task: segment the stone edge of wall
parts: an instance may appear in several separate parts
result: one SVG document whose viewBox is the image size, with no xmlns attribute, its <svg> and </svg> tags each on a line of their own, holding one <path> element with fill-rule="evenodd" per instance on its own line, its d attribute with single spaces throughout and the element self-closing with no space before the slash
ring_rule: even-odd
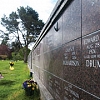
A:
<svg viewBox="0 0 100 100">
<path fill-rule="evenodd" d="M 68 3 L 68 1 L 70 2 L 72 2 L 73 0 L 58 0 L 58 2 L 56 3 L 56 5 L 55 5 L 54 9 L 52 11 L 47 21 L 45 24 L 42 30 L 41 30 L 39 37 L 37 39 L 32 49 L 32 51 L 35 49 L 45 35 L 47 34 L 47 32 L 54 23 L 54 22 L 60 12 L 62 11 L 63 8 L 64 8 L 64 6 L 66 6 L 67 3 Z M 68 6 L 68 5 L 67 5 Z"/>
<path fill-rule="evenodd" d="M 33 78 L 38 84 L 40 91 L 41 100 L 54 100 L 54 99 L 50 93 L 46 88 L 41 82 L 38 77 L 37 78 L 34 74 L 33 77 Z"/>
</svg>

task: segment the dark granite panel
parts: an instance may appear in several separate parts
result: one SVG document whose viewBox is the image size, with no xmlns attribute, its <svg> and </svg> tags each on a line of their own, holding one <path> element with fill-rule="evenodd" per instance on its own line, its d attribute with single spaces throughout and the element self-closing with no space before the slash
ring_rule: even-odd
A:
<svg viewBox="0 0 100 100">
<path fill-rule="evenodd" d="M 63 91 L 62 90 L 63 86 L 62 88 L 63 84 L 63 81 L 60 79 L 56 77 L 52 74 L 47 72 L 45 72 L 46 78 L 45 76 L 46 80 L 45 78 L 46 86 L 47 88 L 50 93 L 51 93 L 55 100 L 63 100 L 62 95 L 63 95 L 62 93 Z"/>
<path fill-rule="evenodd" d="M 59 46 L 62 45 L 62 16 L 51 28 L 44 38 L 43 40 L 44 44 L 43 50 L 44 52 L 51 51 L 53 49 L 54 49 Z"/>
<path fill-rule="evenodd" d="M 35 56 L 35 65 L 38 67 L 40 67 L 40 56 Z"/>
<path fill-rule="evenodd" d="M 53 95 L 54 95 L 54 76 L 51 74 L 46 72 L 46 77 L 47 75 L 46 79 L 47 77 L 46 81 L 47 79 L 47 85 L 46 85 L 49 92 Z"/>
<path fill-rule="evenodd" d="M 62 45 L 62 15 L 54 25 L 52 28 L 53 28 L 54 32 L 54 48 L 55 48 Z"/>
<path fill-rule="evenodd" d="M 44 69 L 43 60 L 44 62 L 44 58 L 43 45 L 43 40 L 39 43 L 41 44 L 40 51 L 40 56 L 39 54 L 40 58 L 40 68 L 43 69 Z"/>
<path fill-rule="evenodd" d="M 81 77 L 80 74 L 81 76 L 81 66 L 82 68 L 81 63 L 81 39 L 78 39 L 76 40 L 64 45 L 63 48 L 63 60 L 62 64 L 64 68 L 63 72 L 64 74 L 64 76 L 63 76 L 65 80 L 71 83 L 76 85 L 80 85 L 80 81 Z"/>
<path fill-rule="evenodd" d="M 79 93 L 80 90 L 79 90 L 71 85 L 71 84 L 64 82 L 63 87 L 63 100 L 81 100 Z"/>
<path fill-rule="evenodd" d="M 39 64 L 41 65 L 39 65 L 41 69 L 44 69 L 44 64 L 43 66 L 44 58 L 44 54 L 41 54 L 40 56 L 40 60 Z"/>
<path fill-rule="evenodd" d="M 36 56 L 37 55 L 39 55 L 40 54 L 41 42 L 35 49 Z"/>
<path fill-rule="evenodd" d="M 54 93 L 54 95 L 53 93 L 55 100 L 63 100 L 63 96 L 62 98 L 63 95 L 62 93 L 63 91 L 62 90 L 63 86 L 62 88 L 63 84 L 63 81 L 60 79 L 56 77 L 54 77 L 54 85 L 53 83 L 54 87 L 53 89 Z"/>
<path fill-rule="evenodd" d="M 100 29 L 100 0 L 82 0 L 82 34 L 85 35 Z"/>
<path fill-rule="evenodd" d="M 34 72 L 33 70 L 35 77 L 36 75 L 39 79 L 40 77 L 40 71 L 39 67 L 38 67 L 34 65 L 33 64 L 34 70 Z"/>
<path fill-rule="evenodd" d="M 53 38 L 54 40 L 54 34 L 52 33 L 51 35 L 50 32 L 46 33 L 48 34 L 43 38 L 43 52 L 46 52 L 51 51 L 49 50 L 53 48 L 53 42 L 54 44 Z"/>
<path fill-rule="evenodd" d="M 90 94 L 86 91 L 85 91 L 80 88 L 68 83 L 64 82 L 62 83 L 64 83 L 63 86 L 63 99 L 61 100 L 99 100 L 99 99 L 91 94 Z"/>
<path fill-rule="evenodd" d="M 40 71 L 40 79 L 42 83 L 43 85 L 44 83 L 44 72 L 41 68 Z"/>
<path fill-rule="evenodd" d="M 51 55 L 52 57 L 50 64 L 51 63 L 53 67 L 53 74 L 61 78 L 63 78 L 63 68 L 62 63 L 63 55 L 62 48 L 60 47 L 58 48 L 54 50 L 53 50 L 51 54 L 53 55 Z"/>
<path fill-rule="evenodd" d="M 47 88 L 47 75 L 45 70 L 40 69 L 40 79 L 43 85 Z"/>
<path fill-rule="evenodd" d="M 44 53 L 44 58 L 43 63 L 44 69 L 50 72 L 53 72 L 52 59 L 52 52 L 46 52 L 48 53 Z"/>
<path fill-rule="evenodd" d="M 82 62 L 83 60 L 82 65 L 83 63 L 82 72 L 82 83 L 81 81 L 82 88 L 91 93 L 95 95 L 100 97 L 100 32 L 96 32 L 98 33 L 91 34 L 83 38 L 82 43 L 83 43 L 82 46 L 83 48 L 82 52 L 83 56 L 82 57 L 83 59 Z"/>
<path fill-rule="evenodd" d="M 40 49 L 40 55 L 43 54 L 43 48 L 44 44 L 42 39 L 40 43 L 41 44 Z"/>
<path fill-rule="evenodd" d="M 63 69 L 62 64 L 63 60 L 62 62 L 63 54 L 61 46 L 60 48 L 58 48 L 49 52 L 47 52 L 44 54 L 44 58 L 43 63 L 44 69 L 48 71 L 61 78 L 63 78 Z"/>
<path fill-rule="evenodd" d="M 68 8 L 67 8 L 62 16 L 63 16 L 63 43 L 66 43 L 79 37 L 81 37 L 81 0 L 74 0 Z"/>
</svg>

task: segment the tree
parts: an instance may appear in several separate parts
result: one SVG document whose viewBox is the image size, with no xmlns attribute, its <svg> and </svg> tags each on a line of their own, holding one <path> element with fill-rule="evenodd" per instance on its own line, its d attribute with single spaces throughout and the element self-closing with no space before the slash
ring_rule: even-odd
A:
<svg viewBox="0 0 100 100">
<path fill-rule="evenodd" d="M 8 39 L 9 41 L 8 35 L 9 34 L 5 33 L 1 30 L 0 29 L 0 34 L 1 44 L 6 45 L 7 45 Z"/>
<path fill-rule="evenodd" d="M 6 17 L 6 16 L 5 14 L 3 18 L 1 18 L 1 23 L 5 28 L 6 26 L 6 28 L 8 32 L 9 39 L 13 41 L 14 40 L 16 39 L 17 43 L 21 46 L 19 47 L 23 47 L 26 49 L 23 49 L 24 55 L 24 62 L 27 62 L 28 48 L 29 44 L 36 41 L 37 38 L 44 25 L 45 24 L 41 21 L 43 20 L 39 20 L 38 15 L 38 13 L 30 7 L 28 5 L 27 7 L 23 8 L 25 7 L 19 7 L 21 8 L 17 9 L 17 12 L 13 12 L 8 16 L 10 17 Z"/>
<path fill-rule="evenodd" d="M 7 45 L 0 45 L 0 58 L 4 59 L 12 57 L 11 56 L 11 52 Z"/>
<path fill-rule="evenodd" d="M 23 54 L 23 49 L 24 49 L 26 48 L 21 48 L 16 54 L 16 51 L 12 52 L 12 56 L 13 60 L 17 61 L 18 60 L 23 60 L 24 52 Z M 30 51 L 30 49 L 28 49 L 28 54 Z"/>
</svg>

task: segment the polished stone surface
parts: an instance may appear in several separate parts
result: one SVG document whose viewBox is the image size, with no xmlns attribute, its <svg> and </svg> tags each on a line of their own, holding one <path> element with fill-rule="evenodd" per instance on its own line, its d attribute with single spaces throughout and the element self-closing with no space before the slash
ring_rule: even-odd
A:
<svg viewBox="0 0 100 100">
<path fill-rule="evenodd" d="M 82 0 L 82 35 L 85 35 L 98 30 L 100 29 L 100 0 Z"/>
<path fill-rule="evenodd" d="M 40 79 L 42 83 L 48 90 L 52 95 L 54 98 L 54 100 L 100 100 L 100 29 L 100 0 L 73 0 L 73 2 L 69 5 L 58 19 L 52 26 L 48 32 L 43 38 L 41 42 L 35 49 L 32 54 L 32 63 L 34 75 L 35 75 Z M 31 59 L 29 59 L 30 63 Z"/>
<path fill-rule="evenodd" d="M 76 87 L 78 86 L 73 86 L 73 85 L 66 82 L 64 82 L 63 87 L 63 99 L 61 100 L 98 100 L 98 99 L 91 95 L 87 92 L 87 93 L 82 91 L 82 88 Z"/>
<path fill-rule="evenodd" d="M 43 51 L 46 52 L 50 51 L 62 45 L 62 16 L 51 28 L 46 36 L 44 37 L 43 42 L 45 45 L 43 47 Z M 56 29 L 57 29 L 57 30 L 56 31 Z"/>
<path fill-rule="evenodd" d="M 63 18 L 63 44 L 75 39 L 79 37 L 81 37 L 81 0 L 74 0 L 70 5 L 65 11 L 63 15 L 62 14 Z"/>
<path fill-rule="evenodd" d="M 82 62 L 83 67 L 82 68 L 83 72 L 82 73 L 82 88 L 83 88 L 88 91 L 95 95 L 100 96 L 100 88 L 99 90 L 100 86 L 100 32 L 96 32 L 98 33 L 91 34 L 83 38 L 82 45 L 83 49 L 82 54 L 83 55 L 82 58 L 83 59 Z"/>
<path fill-rule="evenodd" d="M 80 84 L 80 80 L 81 76 L 80 77 L 81 70 L 81 66 L 82 68 L 81 63 L 81 39 L 78 39 L 74 41 L 64 45 L 63 48 L 63 59 L 62 63 L 64 70 L 63 71 L 64 77 L 63 75 L 64 80 L 65 80 L 73 84 L 78 85 Z"/>
</svg>

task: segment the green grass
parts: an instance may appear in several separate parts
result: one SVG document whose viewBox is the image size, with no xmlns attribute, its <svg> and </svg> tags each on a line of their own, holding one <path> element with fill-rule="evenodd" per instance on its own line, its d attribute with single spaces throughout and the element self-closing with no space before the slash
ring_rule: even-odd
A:
<svg viewBox="0 0 100 100">
<path fill-rule="evenodd" d="M 9 62 L 11 61 L 1 61 L 0 59 L 0 71 L 2 74 L 4 78 L 0 79 L 0 100 L 40 100 L 39 97 L 39 93 L 34 93 L 34 95 L 32 96 L 27 96 L 25 95 L 25 91 L 26 90 L 22 89 L 22 84 L 25 80 L 30 79 L 29 74 L 29 70 L 27 66 L 27 64 L 23 63 L 23 61 L 14 62 L 14 70 L 10 70 L 9 67 L 10 67 Z"/>
</svg>

